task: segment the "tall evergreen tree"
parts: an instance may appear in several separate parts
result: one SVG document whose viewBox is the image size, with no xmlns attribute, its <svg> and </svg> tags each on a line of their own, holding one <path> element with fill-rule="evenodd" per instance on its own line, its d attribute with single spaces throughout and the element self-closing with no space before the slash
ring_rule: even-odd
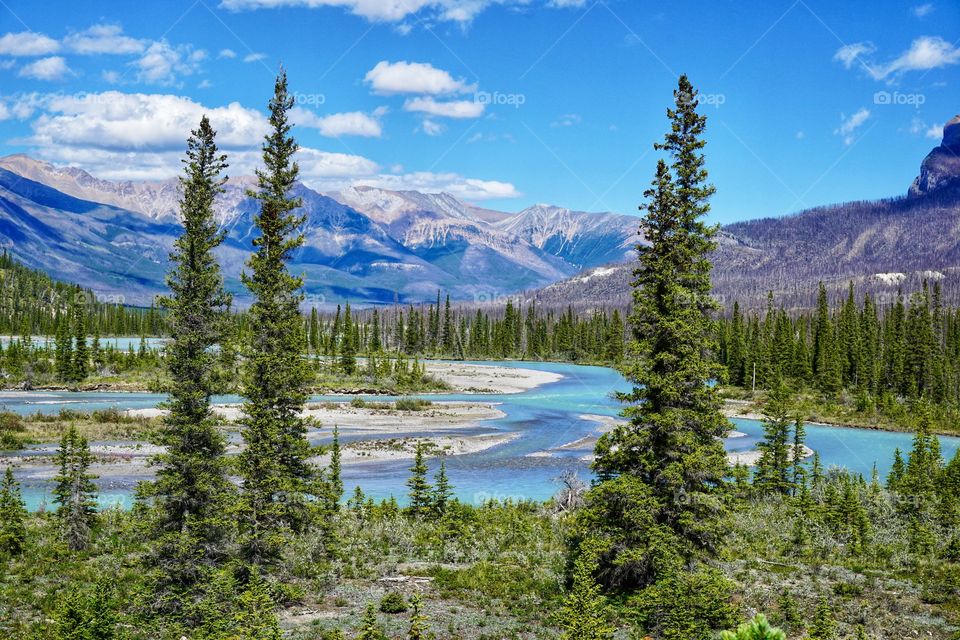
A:
<svg viewBox="0 0 960 640">
<path fill-rule="evenodd" d="M 157 605 L 164 609 L 179 611 L 181 597 L 189 597 L 190 589 L 207 578 L 208 571 L 222 559 L 224 540 L 229 524 L 224 513 L 230 486 L 224 465 L 225 441 L 216 428 L 216 418 L 210 410 L 210 397 L 214 394 L 217 354 L 210 348 L 224 342 L 230 297 L 223 289 L 223 279 L 213 251 L 223 242 L 224 235 L 217 227 L 213 210 L 214 201 L 225 183 L 226 156 L 218 152 L 214 130 L 205 115 L 188 139 L 180 205 L 184 232 L 175 242 L 167 282 L 171 294 L 161 300 L 171 332 L 165 360 L 171 378 L 169 412 L 154 439 L 165 451 L 152 459 L 160 467 L 155 481 L 143 487 L 142 495 L 151 498 L 154 509 L 152 531 L 155 544 L 147 560 L 156 569 Z"/>
<path fill-rule="evenodd" d="M 792 423 L 790 416 L 790 394 L 785 384 L 781 381 L 776 383 L 770 392 L 763 410 L 764 417 L 763 422 L 764 438 L 757 446 L 762 453 L 758 465 L 755 483 L 761 491 L 785 495 L 789 494 L 793 485 L 791 479 L 791 452 L 790 435 Z"/>
<path fill-rule="evenodd" d="M 306 218 L 292 213 L 302 202 L 291 195 L 299 170 L 293 157 L 298 147 L 290 132 L 289 112 L 295 101 L 288 91 L 286 73 L 282 71 L 276 80 L 273 97 L 269 104 L 269 129 L 263 147 L 264 170 L 257 170 L 258 189 L 248 193 L 261 204 L 254 221 L 259 234 L 253 241 L 256 250 L 247 263 L 253 273 L 243 275 L 243 281 L 255 299 L 249 311 L 251 331 L 243 378 L 245 424 L 243 434 L 246 447 L 239 457 L 239 468 L 242 481 L 241 526 L 244 557 L 255 563 L 268 562 L 279 554 L 288 530 L 301 531 L 308 523 L 310 511 L 307 496 L 316 493 L 315 471 L 309 461 L 313 451 L 306 439 L 307 421 L 300 415 L 306 400 L 305 386 L 309 377 L 308 361 L 302 357 L 303 329 L 300 313 L 302 279 L 289 273 L 286 264 L 305 238 L 298 230 Z"/>
<path fill-rule="evenodd" d="M 57 457 L 58 473 L 54 480 L 55 486 L 52 492 L 57 506 L 57 513 L 63 539 L 71 551 L 79 551 L 85 549 L 89 542 L 96 513 L 96 498 L 97 489 L 93 481 L 95 477 L 88 472 L 92 459 L 86 439 L 78 434 L 74 426 L 70 426 L 60 441 Z"/>
<path fill-rule="evenodd" d="M 559 621 L 563 631 L 560 640 L 606 640 L 613 637 L 614 627 L 608 623 L 609 612 L 607 603 L 593 575 L 597 567 L 596 552 L 596 544 L 588 540 L 581 543 L 574 564 L 571 589 L 565 600 Z"/>
<path fill-rule="evenodd" d="M 414 463 L 410 469 L 411 475 L 407 482 L 410 497 L 409 512 L 414 516 L 419 518 L 429 516 L 431 507 L 431 488 L 427 480 L 428 468 L 425 459 L 426 443 L 420 439 L 416 444 Z"/>
<path fill-rule="evenodd" d="M 71 378 L 75 381 L 83 381 L 89 373 L 89 350 L 87 342 L 87 317 L 85 296 L 81 288 L 76 286 L 71 304 L 70 316 L 71 315 L 74 342 L 71 367 Z"/>
<path fill-rule="evenodd" d="M 711 382 L 722 373 L 711 354 L 716 347 L 711 315 L 717 305 L 711 297 L 710 261 L 716 228 L 703 223 L 714 188 L 708 184 L 703 154 L 705 117 L 697 113 L 698 96 L 686 76 L 681 76 L 675 96 L 675 107 L 668 110 L 672 130 L 656 148 L 668 151 L 673 165 L 659 161 L 653 186 L 644 193 L 647 200 L 642 227 L 649 245 L 640 246 L 633 296 L 631 358 L 625 369 L 634 389 L 620 398 L 631 405 L 623 412 L 629 423 L 600 438 L 594 467 L 602 482 L 590 493 L 587 510 L 607 513 L 608 549 L 600 555 L 600 576 L 609 587 L 629 588 L 655 581 L 665 566 L 675 567 L 701 554 L 715 551 L 723 535 L 724 504 L 719 494 L 728 467 L 721 440 L 730 427 L 720 410 L 721 402 Z M 632 508 L 626 500 L 638 500 L 649 513 L 647 530 L 636 531 L 623 517 Z M 612 490 L 598 490 L 607 482 L 619 482 Z M 620 504 L 603 504 L 611 498 Z"/>
<path fill-rule="evenodd" d="M 21 552 L 26 541 L 26 521 L 27 513 L 22 498 L 19 485 L 14 478 L 11 465 L 5 469 L 3 480 L 0 484 L 0 554 L 16 555 Z"/>
</svg>

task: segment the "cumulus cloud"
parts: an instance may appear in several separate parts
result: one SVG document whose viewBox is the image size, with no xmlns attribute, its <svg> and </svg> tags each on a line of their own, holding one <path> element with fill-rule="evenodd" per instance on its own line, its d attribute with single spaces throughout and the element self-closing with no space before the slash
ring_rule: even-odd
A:
<svg viewBox="0 0 960 640">
<path fill-rule="evenodd" d="M 849 117 L 841 115 L 841 124 L 839 128 L 835 130 L 835 134 L 841 136 L 845 145 L 851 145 L 855 140 L 855 136 L 856 132 L 869 118 L 871 114 L 869 110 L 865 108 L 861 108 Z"/>
<path fill-rule="evenodd" d="M 366 74 L 365 81 L 378 94 L 400 94 L 407 93 L 441 95 L 476 91 L 476 85 L 469 85 L 462 79 L 454 79 L 450 73 L 426 63 L 401 61 L 393 63 L 385 60 L 380 62 Z"/>
<path fill-rule="evenodd" d="M 960 48 L 938 36 L 921 36 L 913 41 L 908 49 L 896 58 L 885 63 L 870 62 L 877 48 L 871 43 L 858 43 L 844 46 L 836 52 L 834 59 L 839 61 L 849 70 L 857 61 L 864 66 L 870 76 L 877 80 L 893 80 L 910 71 L 926 71 L 960 63 Z"/>
<path fill-rule="evenodd" d="M 267 131 L 266 118 L 258 111 L 246 108 L 235 102 L 223 107 L 208 108 L 186 97 L 164 94 L 125 93 L 116 91 L 108 91 L 100 93 L 47 96 L 41 103 L 44 113 L 32 123 L 33 135 L 29 143 L 42 147 L 71 146 L 115 150 L 167 150 L 181 152 L 188 134 L 205 114 L 216 124 L 218 145 L 225 148 L 239 148 L 256 146 Z"/>
<path fill-rule="evenodd" d="M 476 118 L 482 115 L 484 111 L 484 105 L 478 102 L 466 100 L 437 102 L 432 96 L 411 98 L 406 100 L 403 107 L 405 111 L 421 113 L 433 116 L 462 119 L 469 118 Z"/>
<path fill-rule="evenodd" d="M 7 33 L 0 37 L 0 55 L 21 56 L 25 57 L 47 55 L 59 51 L 60 45 L 58 41 L 43 34 L 28 31 L 17 33 Z"/>
<path fill-rule="evenodd" d="M 295 107 L 291 112 L 291 117 L 294 123 L 301 126 L 317 129 L 323 135 L 329 137 L 354 136 L 369 137 L 380 137 L 382 133 L 382 127 L 376 113 L 372 115 L 361 112 L 355 112 L 337 113 L 324 116 L 320 116 L 309 110 L 299 107 Z"/>
<path fill-rule="evenodd" d="M 410 173 L 379 175 L 374 178 L 357 180 L 354 184 L 372 186 L 393 190 L 413 190 L 429 193 L 445 192 L 465 200 L 480 200 L 518 197 L 522 195 L 513 184 L 507 182 L 469 178 L 453 173 L 414 172 Z"/>
<path fill-rule="evenodd" d="M 136 71 L 136 77 L 137 81 L 150 84 L 167 85 L 177 84 L 185 76 L 191 75 L 197 71 L 199 64 L 206 56 L 204 50 L 195 50 L 189 45 L 172 46 L 164 40 L 151 43 L 141 57 L 132 63 Z"/>
<path fill-rule="evenodd" d="M 219 51 L 217 57 L 227 59 L 232 59 L 236 58 L 237 54 L 232 49 L 226 48 Z"/>
<path fill-rule="evenodd" d="M 250 53 L 243 58 L 243 62 L 248 63 L 256 62 L 264 60 L 268 57 L 266 53 Z"/>
<path fill-rule="evenodd" d="M 447 128 L 442 124 L 426 118 L 422 123 L 421 127 L 424 133 L 430 136 L 440 136 Z"/>
<path fill-rule="evenodd" d="M 39 80 L 50 81 L 62 80 L 67 74 L 71 72 L 64 58 L 59 56 L 51 56 L 53 57 L 42 58 L 24 66 L 19 72 L 20 76 Z"/>
<path fill-rule="evenodd" d="M 912 8 L 912 12 L 916 17 L 921 18 L 925 17 L 933 12 L 935 8 L 932 3 L 925 3 Z"/>
<path fill-rule="evenodd" d="M 73 53 L 89 55 L 96 54 L 111 54 L 124 55 L 139 54 L 145 50 L 148 42 L 125 35 L 121 26 L 116 24 L 99 24 L 90 27 L 86 30 L 70 34 L 64 38 L 63 43 L 66 48 Z"/>
<path fill-rule="evenodd" d="M 334 7 L 346 9 L 353 14 L 374 22 L 400 22 L 423 11 L 431 19 L 454 22 L 462 24 L 468 23 L 485 10 L 494 5 L 505 5 L 528 6 L 531 0 L 222 0 L 220 6 L 233 11 L 297 7 L 314 9 Z M 587 0 L 542 0 L 542 6 L 550 8 L 583 7 Z"/>
<path fill-rule="evenodd" d="M 876 51 L 875 44 L 868 42 L 860 42 L 843 46 L 834 54 L 834 60 L 841 62 L 845 68 L 850 69 L 863 57 L 871 54 Z"/>
<path fill-rule="evenodd" d="M 920 135 L 926 138 L 936 140 L 942 140 L 944 124 L 928 124 L 923 120 L 918 117 L 913 117 L 909 130 L 912 135 Z"/>
</svg>

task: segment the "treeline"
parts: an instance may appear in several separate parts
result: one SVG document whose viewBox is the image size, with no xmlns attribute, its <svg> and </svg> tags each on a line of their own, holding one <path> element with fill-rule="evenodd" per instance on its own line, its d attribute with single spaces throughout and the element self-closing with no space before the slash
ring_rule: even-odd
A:
<svg viewBox="0 0 960 640">
<path fill-rule="evenodd" d="M 85 329 L 92 335 L 112 336 L 117 335 L 162 335 L 165 331 L 162 313 L 152 306 L 148 308 L 127 306 L 119 302 L 99 301 L 93 291 L 52 279 L 41 271 L 28 268 L 17 261 L 4 250 L 0 256 L 0 335 L 27 337 L 35 335 L 53 336 L 67 317 L 72 316 L 77 308 L 83 309 Z"/>
<path fill-rule="evenodd" d="M 348 304 L 332 313 L 322 313 L 313 308 L 306 321 L 305 329 L 311 353 L 334 358 L 349 354 L 396 353 L 422 357 L 440 357 L 460 359 L 503 359 L 554 360 L 617 363 L 623 358 L 625 325 L 619 310 L 600 310 L 578 316 L 570 307 L 566 311 L 544 310 L 533 304 L 526 307 L 509 299 L 502 306 L 474 310 L 460 306 L 453 308 L 448 294 L 442 303 L 439 291 L 435 304 L 367 310 L 357 313 Z"/>
<path fill-rule="evenodd" d="M 859 300 L 852 284 L 842 304 L 830 306 L 824 285 L 820 285 L 817 307 L 813 312 L 789 313 L 769 299 L 766 313 L 742 313 L 737 303 L 732 312 L 719 320 L 720 361 L 725 366 L 730 384 L 750 388 L 770 389 L 781 379 L 788 379 L 832 396 L 844 390 L 854 392 L 862 405 L 869 406 L 889 396 L 908 399 L 925 398 L 939 404 L 960 405 L 960 309 L 945 307 L 938 283 L 931 288 L 925 283 L 922 288 L 907 297 L 900 292 L 892 303 L 882 304 L 867 293 Z"/>
</svg>

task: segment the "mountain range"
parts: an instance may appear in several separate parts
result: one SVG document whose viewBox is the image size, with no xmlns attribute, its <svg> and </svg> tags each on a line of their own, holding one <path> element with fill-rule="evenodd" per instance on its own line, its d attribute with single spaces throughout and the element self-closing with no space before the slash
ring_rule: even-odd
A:
<svg viewBox="0 0 960 640">
<path fill-rule="evenodd" d="M 440 289 L 458 300 L 483 304 L 513 293 L 545 305 L 595 307 L 628 304 L 639 218 L 615 213 L 588 213 L 542 203 L 514 213 L 481 208 L 444 193 L 434 194 L 356 186 L 325 195 L 298 182 L 293 193 L 302 199 L 304 245 L 295 255 L 291 268 L 305 277 L 306 306 L 328 307 L 346 301 L 363 304 L 415 303 L 434 299 Z M 838 293 L 851 283 L 892 300 L 899 288 L 909 292 L 923 281 L 941 281 L 948 300 L 960 303 L 960 115 L 945 125 L 943 141 L 924 158 L 918 175 L 903 196 L 819 207 L 784 217 L 738 222 L 722 227 L 713 257 L 715 294 L 723 301 L 763 307 L 769 291 L 787 306 L 811 306 L 819 280 Z M 163 290 L 171 244 L 180 232 L 178 180 L 113 182 L 99 179 L 76 167 L 58 167 L 21 154 L 0 158 L 0 244 L 24 264 L 90 288 L 103 297 L 144 305 Z M 246 294 L 239 277 L 251 249 L 257 202 L 246 194 L 256 183 L 252 176 L 231 177 L 215 206 L 216 221 L 228 232 L 219 253 L 228 287 L 243 305 Z"/>
<path fill-rule="evenodd" d="M 874 201 L 858 201 L 814 208 L 783 217 L 752 220 L 726 225 L 721 229 L 713 259 L 713 282 L 715 295 L 728 306 L 735 300 L 751 308 L 765 307 L 768 291 L 784 306 L 808 308 L 815 303 L 819 281 L 836 295 L 844 293 L 851 282 L 861 292 L 872 292 L 880 303 L 894 302 L 899 290 L 909 293 L 924 283 L 940 282 L 946 301 L 960 305 L 960 115 L 945 124 L 942 142 L 923 159 L 919 174 L 903 195 Z M 572 300 L 585 307 L 628 305 L 633 264 L 601 265 L 539 290 L 529 297 L 546 305 L 563 305 Z"/>
<path fill-rule="evenodd" d="M 614 213 L 594 214 L 540 204 L 514 214 L 480 208 L 444 193 L 432 194 L 359 186 L 325 195 L 298 183 L 293 194 L 302 200 L 304 245 L 296 254 L 290 269 L 305 276 L 306 305 L 322 307 L 346 301 L 369 304 L 432 300 L 439 289 L 450 292 L 453 299 L 483 301 L 552 283 L 593 266 L 629 259 L 636 241 L 638 218 Z M 163 290 L 169 250 L 181 228 L 178 214 L 179 186 L 176 179 L 148 182 L 116 182 L 101 180 L 76 167 L 58 167 L 21 154 L 0 158 L 0 244 L 27 265 L 93 289 L 97 294 L 143 305 Z M 219 255 L 229 289 L 243 302 L 245 292 L 238 278 L 251 249 L 257 202 L 246 194 L 256 183 L 250 176 L 230 178 L 215 206 L 216 220 L 227 233 Z"/>
</svg>

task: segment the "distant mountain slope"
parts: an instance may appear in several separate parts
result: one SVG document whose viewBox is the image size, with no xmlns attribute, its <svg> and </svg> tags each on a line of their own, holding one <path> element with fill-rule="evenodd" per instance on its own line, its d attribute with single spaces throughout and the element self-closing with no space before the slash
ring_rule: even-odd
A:
<svg viewBox="0 0 960 640">
<path fill-rule="evenodd" d="M 764 305 L 768 290 L 787 305 L 811 306 L 815 299 L 817 282 L 821 280 L 838 292 L 854 281 L 860 290 L 882 294 L 882 301 L 891 301 L 900 287 L 907 292 L 919 286 L 924 279 L 940 281 L 949 300 L 960 303 L 960 120 L 957 116 L 945 127 L 943 143 L 932 151 L 922 163 L 921 172 L 905 196 L 869 202 L 865 201 L 815 208 L 782 218 L 769 218 L 735 223 L 723 227 L 714 259 L 713 283 L 715 292 L 725 303 L 734 300 L 757 307 Z M 531 296 L 545 304 L 564 304 L 572 299 L 588 306 L 628 304 L 633 263 L 598 267 L 546 287 Z"/>
<path fill-rule="evenodd" d="M 303 200 L 305 245 L 294 255 L 293 270 L 304 274 L 309 305 L 331 305 L 348 300 L 361 303 L 419 302 L 433 299 L 440 288 L 457 299 L 480 300 L 542 286 L 577 273 L 583 266 L 593 266 L 624 255 L 618 247 L 629 243 L 637 223 L 635 217 L 575 212 L 553 207 L 557 222 L 544 218 L 541 225 L 565 230 L 562 242 L 546 241 L 527 231 L 528 212 L 513 214 L 476 207 L 449 195 L 355 187 L 329 197 L 298 183 L 294 193 Z M 0 244 L 28 265 L 80 282 L 102 295 L 123 296 L 130 303 L 144 303 L 163 289 L 170 245 L 180 230 L 178 215 L 179 190 L 177 180 L 112 182 L 95 178 L 81 169 L 55 166 L 19 154 L 0 159 Z M 216 204 L 216 217 L 228 236 L 219 253 L 228 286 L 243 304 L 246 294 L 238 279 L 251 248 L 257 204 L 245 191 L 255 186 L 252 176 L 232 177 Z M 513 227 L 504 223 L 519 220 Z"/>
</svg>

